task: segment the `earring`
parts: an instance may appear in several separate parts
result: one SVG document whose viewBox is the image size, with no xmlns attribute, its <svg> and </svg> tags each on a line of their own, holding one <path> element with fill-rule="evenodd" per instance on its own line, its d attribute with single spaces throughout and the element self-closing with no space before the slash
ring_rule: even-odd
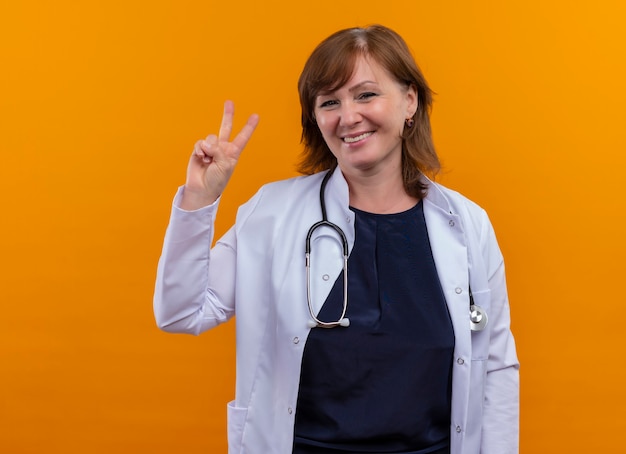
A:
<svg viewBox="0 0 626 454">
<path fill-rule="evenodd" d="M 414 121 L 413 118 L 407 118 L 405 121 L 406 126 L 409 128 L 410 128 L 414 125 Z"/>
</svg>

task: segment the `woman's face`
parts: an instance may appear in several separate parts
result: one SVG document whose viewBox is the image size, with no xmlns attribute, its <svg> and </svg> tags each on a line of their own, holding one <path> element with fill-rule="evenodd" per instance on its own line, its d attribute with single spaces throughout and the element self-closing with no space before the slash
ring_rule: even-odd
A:
<svg viewBox="0 0 626 454">
<path fill-rule="evenodd" d="M 364 56 L 358 58 L 351 78 L 345 85 L 332 92 L 319 94 L 315 101 L 314 113 L 317 124 L 326 143 L 336 158 L 340 168 L 346 175 L 365 175 L 378 172 L 384 169 L 391 170 L 401 169 L 401 153 L 402 141 L 401 137 L 406 119 L 413 116 L 417 108 L 417 94 L 415 88 L 402 86 L 381 66 L 373 60 Z"/>
</svg>

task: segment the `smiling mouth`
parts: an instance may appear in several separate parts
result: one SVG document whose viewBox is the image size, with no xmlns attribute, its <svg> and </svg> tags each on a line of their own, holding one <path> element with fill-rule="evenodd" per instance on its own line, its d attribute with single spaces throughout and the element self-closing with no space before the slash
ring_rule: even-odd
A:
<svg viewBox="0 0 626 454">
<path fill-rule="evenodd" d="M 344 137 L 343 140 L 346 143 L 354 143 L 365 139 L 373 134 L 373 132 L 367 132 L 357 136 L 351 137 Z"/>
</svg>

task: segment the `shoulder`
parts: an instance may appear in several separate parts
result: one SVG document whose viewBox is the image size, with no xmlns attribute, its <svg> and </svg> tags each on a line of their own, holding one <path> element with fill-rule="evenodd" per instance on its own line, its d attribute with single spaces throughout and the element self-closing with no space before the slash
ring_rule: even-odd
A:
<svg viewBox="0 0 626 454">
<path fill-rule="evenodd" d="M 457 215 L 460 219 L 466 231 L 473 237 L 478 237 L 480 242 L 488 241 L 488 238 L 493 236 L 493 229 L 487 212 L 478 204 L 460 193 L 441 184 L 430 181 L 426 200 L 434 205 L 443 213 Z"/>
<path fill-rule="evenodd" d="M 262 186 L 258 191 L 265 196 L 280 197 L 284 197 L 288 196 L 294 192 L 301 193 L 305 193 L 313 189 L 317 190 L 324 174 L 323 172 L 310 175 L 293 177 L 268 183 Z"/>
<path fill-rule="evenodd" d="M 244 221 L 249 217 L 257 213 L 263 213 L 264 216 L 270 215 L 274 216 L 289 212 L 290 208 L 308 202 L 308 198 L 313 196 L 317 199 L 319 192 L 320 183 L 323 177 L 323 173 L 318 173 L 313 175 L 299 176 L 267 183 L 260 187 L 256 194 L 239 208 L 238 215 L 238 222 Z"/>
<path fill-rule="evenodd" d="M 441 206 L 447 204 L 447 210 L 452 214 L 459 216 L 468 240 L 479 247 L 487 263 L 492 264 L 498 264 L 502 262 L 502 256 L 499 248 L 494 229 L 487 213 L 480 205 L 458 192 L 442 185 L 438 183 L 430 182 L 428 194 L 426 198 Z"/>
<path fill-rule="evenodd" d="M 444 210 L 451 213 L 463 216 L 477 217 L 481 218 L 487 215 L 485 210 L 478 204 L 457 191 L 449 188 L 439 183 L 428 181 L 428 191 L 426 200 L 434 204 Z"/>
<path fill-rule="evenodd" d="M 313 175 L 299 176 L 283 180 L 274 181 L 263 185 L 252 199 L 258 198 L 259 203 L 272 205 L 273 206 L 284 207 L 302 200 L 302 197 L 315 194 L 317 198 L 319 191 L 320 183 L 323 177 L 324 173 L 318 173 Z"/>
</svg>

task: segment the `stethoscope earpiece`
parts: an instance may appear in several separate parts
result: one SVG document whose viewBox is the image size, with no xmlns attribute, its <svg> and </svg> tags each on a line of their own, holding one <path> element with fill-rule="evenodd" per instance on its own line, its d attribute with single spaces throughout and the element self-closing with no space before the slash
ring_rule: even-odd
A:
<svg viewBox="0 0 626 454">
<path fill-rule="evenodd" d="M 345 327 L 349 327 L 350 323 L 349 319 L 345 317 L 335 322 L 316 322 L 313 320 L 309 320 L 306 325 L 311 329 L 320 327 L 321 328 L 333 328 L 338 326 Z"/>
</svg>

